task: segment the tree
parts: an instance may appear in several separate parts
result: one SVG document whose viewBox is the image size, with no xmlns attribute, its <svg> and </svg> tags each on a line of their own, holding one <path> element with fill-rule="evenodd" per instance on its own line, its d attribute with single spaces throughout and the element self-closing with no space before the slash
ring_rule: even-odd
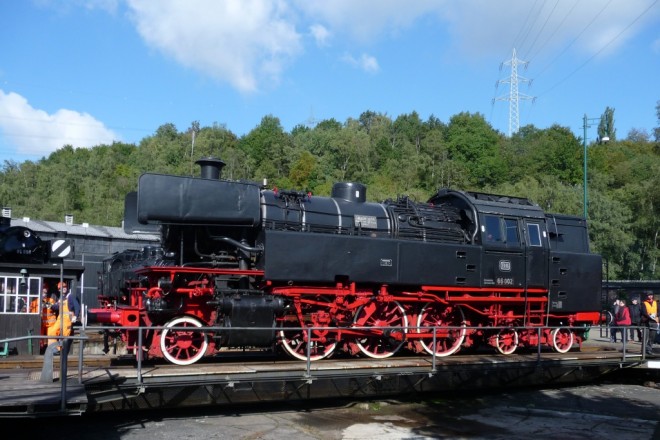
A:
<svg viewBox="0 0 660 440">
<path fill-rule="evenodd" d="M 288 134 L 283 131 L 279 118 L 269 115 L 262 118 L 260 124 L 239 140 L 239 147 L 251 160 L 255 167 L 252 173 L 252 178 L 262 179 L 263 178 L 275 179 L 284 177 L 288 175 L 291 158 L 289 150 L 291 146 L 291 142 Z"/>
<path fill-rule="evenodd" d="M 464 163 L 468 174 L 468 181 L 470 186 L 478 187 L 497 184 L 506 173 L 506 165 L 500 154 L 500 142 L 502 138 L 486 121 L 482 115 L 463 112 L 452 117 L 447 128 L 447 141 L 449 158 Z"/>
<path fill-rule="evenodd" d="M 656 104 L 656 114 L 658 126 L 654 128 L 654 137 L 656 142 L 660 142 L 660 100 L 658 100 Z"/>
<path fill-rule="evenodd" d="M 634 142 L 649 142 L 650 138 L 650 136 L 647 131 L 643 129 L 631 128 L 628 133 L 626 140 L 628 140 Z"/>
<path fill-rule="evenodd" d="M 531 167 L 526 173 L 534 173 L 548 175 L 552 175 L 566 184 L 579 184 L 583 179 L 583 148 L 579 141 L 569 128 L 560 126 L 555 124 L 548 129 L 540 131 L 537 135 L 534 142 L 530 144 L 530 152 L 532 160 Z"/>
<path fill-rule="evenodd" d="M 331 136 L 328 143 L 327 158 L 331 160 L 334 165 L 332 174 L 337 180 L 344 181 L 364 180 L 369 173 L 370 169 L 369 165 L 370 145 L 369 137 L 366 132 L 360 130 L 358 121 L 352 120 L 347 122 L 345 129 L 331 131 Z"/>
<path fill-rule="evenodd" d="M 312 181 L 316 170 L 316 159 L 312 154 L 307 151 L 302 151 L 299 157 L 292 165 L 289 175 L 289 179 L 295 188 L 310 189 L 313 183 Z"/>
<path fill-rule="evenodd" d="M 397 117 L 393 124 L 393 130 L 404 140 L 412 144 L 419 155 L 422 141 L 425 136 L 427 129 L 415 111 L 410 114 Z"/>
<path fill-rule="evenodd" d="M 601 117 L 598 127 L 598 136 L 599 140 L 603 139 L 607 136 L 611 142 L 616 140 L 616 130 L 614 127 L 614 109 L 607 106 L 605 111 Z"/>
</svg>

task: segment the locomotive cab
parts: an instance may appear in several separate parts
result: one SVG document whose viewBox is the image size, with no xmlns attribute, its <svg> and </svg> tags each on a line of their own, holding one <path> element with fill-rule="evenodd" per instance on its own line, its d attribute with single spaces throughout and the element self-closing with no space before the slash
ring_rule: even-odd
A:
<svg viewBox="0 0 660 440">
<path fill-rule="evenodd" d="M 547 281 L 547 258 L 548 247 L 544 213 L 540 208 L 527 199 L 474 192 L 466 192 L 444 189 L 429 200 L 434 203 L 449 203 L 469 212 L 476 220 L 474 224 L 473 242 L 482 246 L 481 260 L 478 265 L 480 269 L 480 287 L 496 286 L 507 288 L 521 288 L 544 287 Z"/>
<path fill-rule="evenodd" d="M 597 254 L 590 253 L 588 231 L 585 219 L 580 217 L 556 214 L 546 214 L 549 233 L 550 257 L 549 269 L 550 312 L 576 312 L 588 310 L 599 310 L 601 302 L 602 276 L 602 257 Z M 594 293 L 591 295 L 584 295 L 585 291 Z"/>
</svg>

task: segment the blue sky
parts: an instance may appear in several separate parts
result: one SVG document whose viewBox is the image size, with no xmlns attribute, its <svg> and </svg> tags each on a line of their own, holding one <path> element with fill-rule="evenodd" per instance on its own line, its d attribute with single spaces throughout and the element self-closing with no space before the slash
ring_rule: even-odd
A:
<svg viewBox="0 0 660 440">
<path fill-rule="evenodd" d="M 257 126 L 265 115 L 278 116 L 284 129 L 332 118 L 344 122 L 368 110 L 395 117 L 415 111 L 425 120 L 432 115 L 445 122 L 460 112 L 481 113 L 497 131 L 509 133 L 511 62 L 515 48 L 518 61 L 519 126 L 530 124 L 542 129 L 558 123 L 582 137 L 583 117 L 598 118 L 608 106 L 615 109 L 615 125 L 618 138 L 625 138 L 632 128 L 651 134 L 658 123 L 655 107 L 660 99 L 660 0 L 417 0 L 413 1 L 375 0 L 0 0 L 0 161 L 36 161 L 67 144 L 79 148 L 118 141 L 136 143 L 169 122 L 183 132 L 196 120 L 203 126 L 220 124 L 240 136 Z M 595 126 L 587 131 L 590 141 L 597 136 Z"/>
</svg>

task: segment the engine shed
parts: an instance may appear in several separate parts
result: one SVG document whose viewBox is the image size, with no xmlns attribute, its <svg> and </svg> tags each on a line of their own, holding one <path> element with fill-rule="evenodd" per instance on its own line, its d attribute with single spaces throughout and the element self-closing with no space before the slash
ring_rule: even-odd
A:
<svg viewBox="0 0 660 440">
<path fill-rule="evenodd" d="M 66 215 L 63 222 L 44 221 L 27 218 L 12 218 L 11 208 L 3 208 L 0 220 L 4 228 L 22 229 L 29 230 L 49 248 L 54 240 L 62 239 L 71 244 L 72 252 L 68 257 L 56 260 L 43 262 L 43 258 L 32 261 L 28 258 L 15 259 L 4 255 L 0 260 L 0 338 L 13 338 L 41 334 L 41 318 L 40 297 L 43 287 L 47 287 L 51 295 L 59 293 L 59 283 L 64 282 L 72 292 L 75 292 L 82 306 L 97 306 L 98 279 L 103 260 L 112 254 L 132 248 L 139 249 L 147 245 L 158 243 L 158 236 L 146 232 L 139 234 L 126 234 L 122 228 L 74 223 L 73 216 Z M 9 344 L 9 352 L 17 354 L 39 354 L 39 343 L 36 339 L 31 341 L 20 341 Z M 0 243 L 6 245 L 6 236 Z M 29 252 L 28 246 L 20 252 Z"/>
</svg>

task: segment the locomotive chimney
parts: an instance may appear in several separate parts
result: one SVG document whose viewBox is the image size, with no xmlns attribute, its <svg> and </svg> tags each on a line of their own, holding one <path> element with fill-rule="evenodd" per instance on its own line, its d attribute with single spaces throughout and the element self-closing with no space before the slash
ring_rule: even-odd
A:
<svg viewBox="0 0 660 440">
<path fill-rule="evenodd" d="M 215 158 L 211 157 L 203 158 L 196 161 L 195 163 L 200 165 L 201 169 L 201 178 L 212 179 L 216 180 L 220 179 L 222 168 L 226 165 L 225 162 L 220 159 Z"/>
</svg>

